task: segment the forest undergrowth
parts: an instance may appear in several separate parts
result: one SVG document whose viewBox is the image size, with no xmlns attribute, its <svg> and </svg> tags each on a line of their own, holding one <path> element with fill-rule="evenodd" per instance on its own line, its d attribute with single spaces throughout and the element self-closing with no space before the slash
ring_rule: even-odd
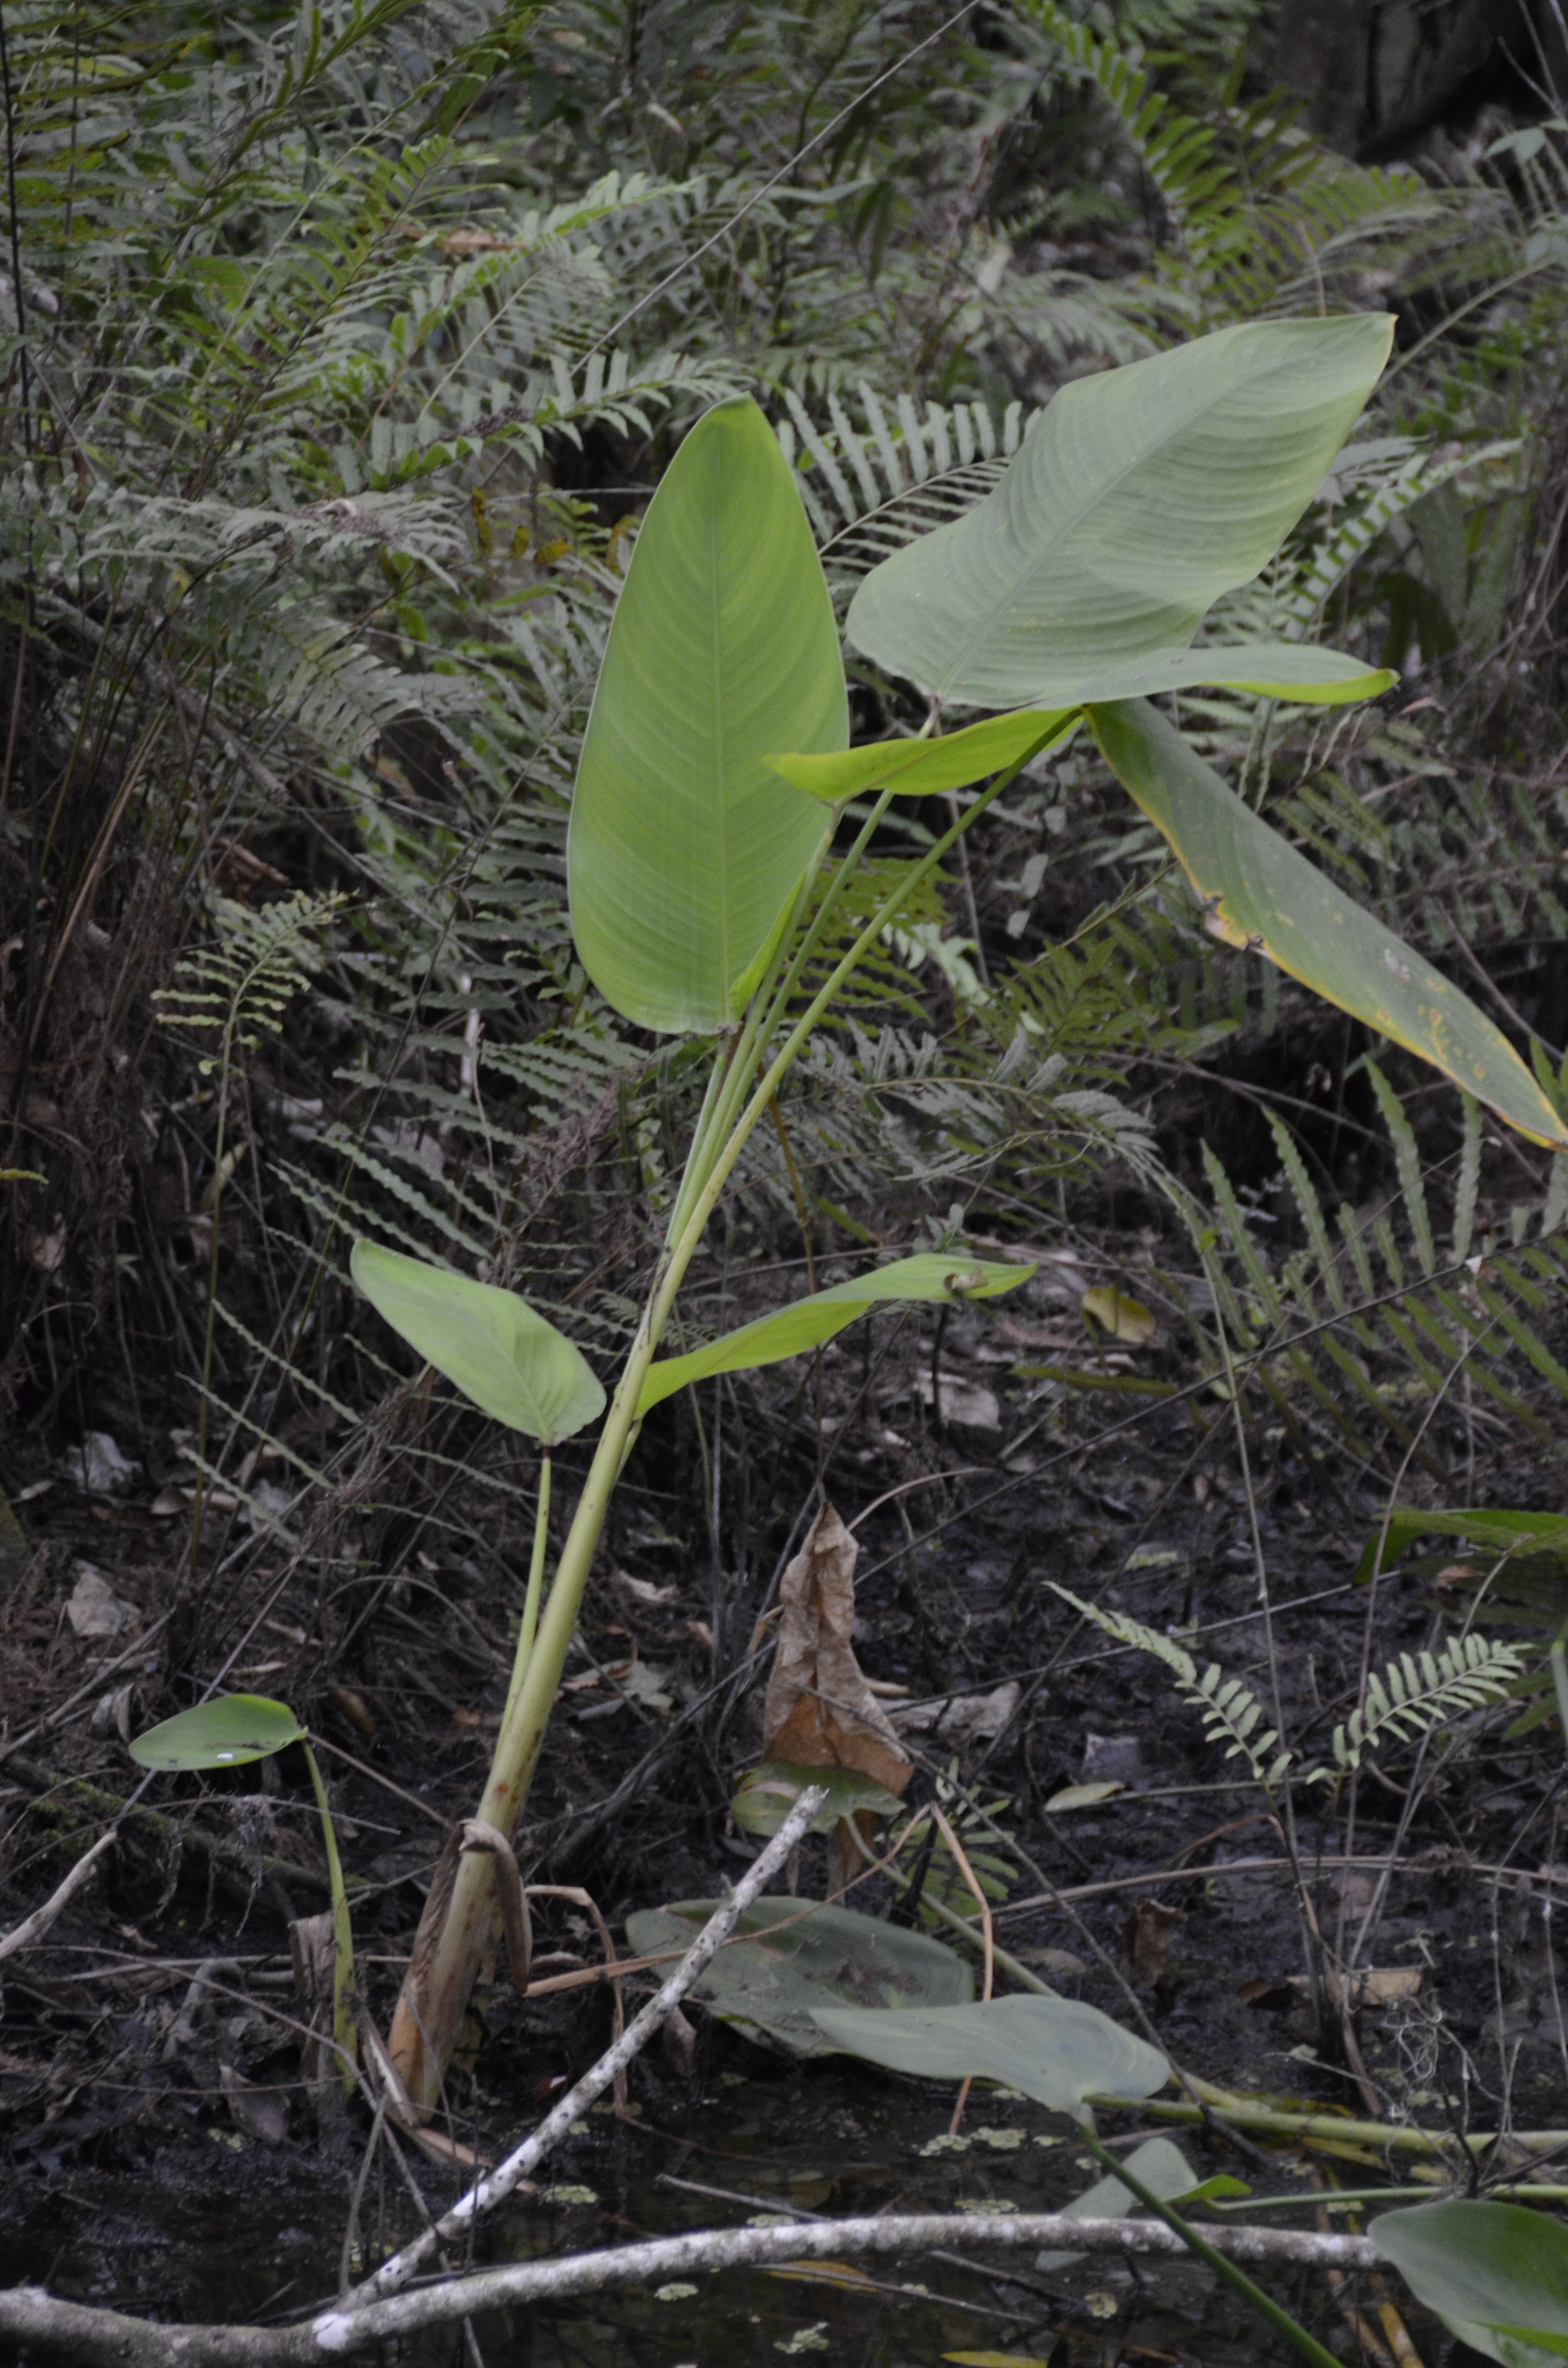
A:
<svg viewBox="0 0 1568 2368">
<path fill-rule="evenodd" d="M 697 417 L 733 393 L 756 395 L 793 471 L 838 615 L 878 561 L 994 486 L 1062 386 L 1241 321 L 1389 311 L 1395 357 L 1369 408 L 1276 561 L 1214 609 L 1205 632 L 1331 641 L 1399 670 L 1394 690 L 1363 708 L 1185 690 L 1169 704 L 1223 778 L 1462 989 L 1568 1109 L 1562 348 L 1568 325 L 1568 141 L 1560 97 L 1438 124 L 1375 168 L 1321 146 L 1272 85 L 1272 24 L 1254 1 L 790 9 L 715 0 L 347 0 L 296 11 L 21 2 L 3 13 L 6 253 L 0 256 L 0 2124 L 9 2278 L 182 2319 L 286 2316 L 374 2261 L 529 2122 L 657 1977 L 605 1960 L 657 1951 L 624 1928 L 673 1901 L 715 1899 L 756 1859 L 761 1823 L 740 1781 L 765 1757 L 789 1572 L 831 1506 L 856 1544 L 840 1604 L 851 1660 L 913 1777 L 903 1805 L 944 1810 L 891 1873 L 874 1863 L 893 1829 L 839 1827 L 791 1860 L 789 1883 L 1138 2021 L 1191 2074 L 1265 2110 L 1339 2113 L 1343 2136 L 1191 2137 L 1259 2192 L 1407 2184 L 1401 2144 L 1370 2127 L 1502 2135 L 1483 2169 L 1487 2192 L 1568 2140 L 1568 2045 L 1553 1918 L 1568 1879 L 1554 1640 L 1568 1626 L 1568 1166 L 1256 953 L 1225 942 L 1085 737 L 1031 760 L 887 931 L 748 1142 L 682 1301 L 676 1350 L 760 1315 L 792 1294 L 926 1249 L 1011 1263 L 1028 1278 L 995 1302 L 887 1307 L 814 1356 L 696 1384 L 649 1415 L 614 1503 L 517 1853 L 533 1899 L 531 1980 L 490 1966 L 423 2155 L 335 2087 L 302 1936 L 331 1903 L 327 1857 L 301 1750 L 224 1771 L 149 1778 L 127 1753 L 153 1724 L 213 1694 L 286 1702 L 320 1751 L 352 1909 L 361 1999 L 384 2027 L 447 1834 L 473 1812 L 506 1702 L 534 1531 L 538 1458 L 412 1358 L 353 1289 L 363 1238 L 524 1293 L 607 1375 L 635 1327 L 706 1082 L 698 1048 L 631 1025 L 579 961 L 566 904 L 566 821 L 596 673 L 649 498 Z M 654 2192 L 673 2174 L 763 2208 L 1055 2207 L 1084 2187 L 1069 2144 L 988 2093 L 947 2140 L 930 2112 L 692 2009 L 600 2123 L 585 2120 L 505 2242 L 517 2259 L 714 2214 Z M 1221 2290 L 1098 2263 L 1007 2281 L 928 2264 L 932 2316 L 879 2337 L 858 2272 L 807 2292 L 752 2274 L 722 2340 L 743 2354 L 936 2358 L 937 2331 L 1063 2361 L 1263 2357 Z M 539 2358 L 668 2360 L 687 2294 L 562 2307 Z M 929 802 L 895 798 L 817 960 L 824 975 L 899 868 L 935 842 Z M 1405 2363 L 1437 2322 L 1325 2289 L 1324 2340 Z M 926 703 L 851 651 L 856 742 L 921 730 Z M 563 1535 L 586 1453 L 557 1450 L 553 1534 Z M 35 1932 L 27 1920 L 111 1828 L 114 1841 Z"/>
</svg>

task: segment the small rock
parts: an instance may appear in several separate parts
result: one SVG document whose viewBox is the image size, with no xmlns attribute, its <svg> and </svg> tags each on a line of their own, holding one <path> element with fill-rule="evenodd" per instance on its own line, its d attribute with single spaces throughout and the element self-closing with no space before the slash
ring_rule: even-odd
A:
<svg viewBox="0 0 1568 2368">
<path fill-rule="evenodd" d="M 141 1465 L 126 1458 L 110 1434 L 99 1431 L 87 1431 L 79 1449 L 71 1450 L 64 1460 L 68 1477 L 88 1495 L 108 1495 L 123 1493 L 140 1474 Z"/>
<path fill-rule="evenodd" d="M 75 1634 L 87 1640 L 117 1637 L 135 1622 L 139 1615 L 134 1607 L 116 1595 L 104 1575 L 86 1563 L 76 1564 L 77 1580 L 66 1606 L 67 1617 Z"/>
</svg>

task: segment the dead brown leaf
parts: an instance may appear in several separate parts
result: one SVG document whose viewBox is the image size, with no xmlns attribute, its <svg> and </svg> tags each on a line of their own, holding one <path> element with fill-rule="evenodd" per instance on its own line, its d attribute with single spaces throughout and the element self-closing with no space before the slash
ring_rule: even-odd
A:
<svg viewBox="0 0 1568 2368">
<path fill-rule="evenodd" d="M 868 1684 L 853 1651 L 854 1574 L 858 1551 L 857 1542 L 831 1505 L 824 1505 L 802 1547 L 783 1576 L 778 1645 L 764 1706 L 765 1757 L 801 1767 L 840 1767 L 862 1773 L 894 1793 L 902 1793 L 915 1770 L 902 1752 L 896 1733 Z"/>
<path fill-rule="evenodd" d="M 1182 1912 L 1148 1897 L 1137 1899 L 1130 1912 L 1122 1934 L 1122 1951 L 1131 1981 L 1138 1987 L 1153 1987 L 1165 1977 L 1174 1923 L 1183 1920 Z"/>
</svg>

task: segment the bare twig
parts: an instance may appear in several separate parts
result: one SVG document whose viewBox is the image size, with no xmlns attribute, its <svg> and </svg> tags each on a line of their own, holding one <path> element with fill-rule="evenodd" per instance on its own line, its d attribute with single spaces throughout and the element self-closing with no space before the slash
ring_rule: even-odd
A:
<svg viewBox="0 0 1568 2368">
<path fill-rule="evenodd" d="M 110 1828 L 79 1859 L 51 1896 L 0 1940 L 0 1962 L 21 1952 L 43 1935 L 77 1890 L 85 1883 L 98 1860 L 117 1838 L 117 1828 Z"/>
</svg>

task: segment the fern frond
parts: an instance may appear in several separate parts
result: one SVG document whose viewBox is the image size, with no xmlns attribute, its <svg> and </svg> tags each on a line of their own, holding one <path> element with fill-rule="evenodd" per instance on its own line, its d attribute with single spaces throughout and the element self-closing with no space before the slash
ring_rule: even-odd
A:
<svg viewBox="0 0 1568 2368">
<path fill-rule="evenodd" d="M 1200 1673 L 1191 1655 L 1167 1636 L 1124 1614 L 1090 1604 L 1052 1580 L 1051 1589 L 1113 1639 L 1159 1658 L 1172 1672 L 1177 1691 L 1199 1710 L 1207 1740 L 1223 1745 L 1225 1759 L 1244 1759 L 1253 1778 L 1267 1793 L 1282 1782 L 1295 1757 L 1289 1749 L 1274 1749 L 1280 1740 L 1275 1728 L 1257 1732 L 1266 1714 L 1261 1703 L 1239 1679 L 1225 1678 L 1216 1663 Z"/>
<path fill-rule="evenodd" d="M 1408 1742 L 1426 1736 L 1449 1721 L 1506 1696 L 1523 1672 L 1522 1649 L 1471 1634 L 1450 1640 L 1437 1653 L 1403 1654 L 1381 1675 L 1369 1672 L 1362 1702 L 1345 1724 L 1335 1727 L 1331 1743 L 1332 1763 L 1309 1772 L 1307 1782 L 1336 1783 L 1360 1766 L 1364 1755 L 1387 1739 Z"/>
</svg>

